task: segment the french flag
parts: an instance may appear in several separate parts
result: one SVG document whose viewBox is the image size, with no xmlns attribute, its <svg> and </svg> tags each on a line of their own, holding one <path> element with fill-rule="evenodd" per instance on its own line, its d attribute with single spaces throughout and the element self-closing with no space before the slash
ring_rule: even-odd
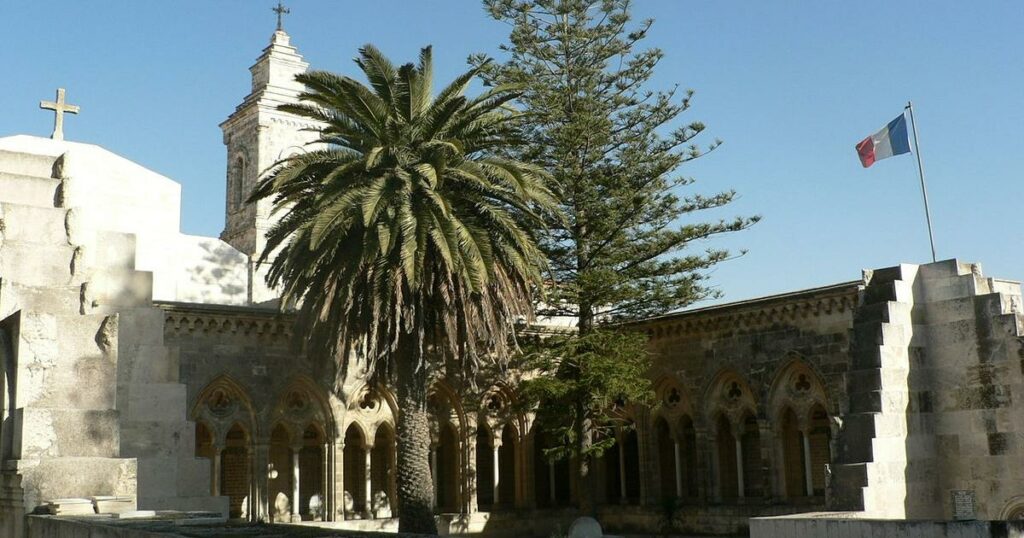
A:
<svg viewBox="0 0 1024 538">
<path fill-rule="evenodd" d="M 905 112 L 889 123 L 882 129 L 858 143 L 856 148 L 863 167 L 868 168 L 877 161 L 893 156 L 911 152 Z"/>
</svg>

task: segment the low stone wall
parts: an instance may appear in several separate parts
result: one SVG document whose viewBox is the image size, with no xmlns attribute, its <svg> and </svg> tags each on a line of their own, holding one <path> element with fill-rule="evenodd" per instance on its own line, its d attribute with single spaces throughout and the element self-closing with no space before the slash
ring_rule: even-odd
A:
<svg viewBox="0 0 1024 538">
<path fill-rule="evenodd" d="M 834 537 L 853 538 L 936 538 L 942 537 L 957 538 L 1024 538 L 1024 521 L 929 521 L 866 519 L 850 513 L 814 513 L 795 516 L 784 516 L 750 519 L 750 538 L 830 538 Z"/>
<path fill-rule="evenodd" d="M 207 523 L 179 515 L 176 519 L 169 516 L 160 516 L 153 518 L 127 519 L 119 520 L 104 515 L 88 516 L 41 516 L 33 515 L 27 517 L 27 529 L 26 538 L 180 538 L 238 536 L 252 538 L 424 538 L 424 534 L 365 532 L 290 525 L 274 525 Z"/>
</svg>

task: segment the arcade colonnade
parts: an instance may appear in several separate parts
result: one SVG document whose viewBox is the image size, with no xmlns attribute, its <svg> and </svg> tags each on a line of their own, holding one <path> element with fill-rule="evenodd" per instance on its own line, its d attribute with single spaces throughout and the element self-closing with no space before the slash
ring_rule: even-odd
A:
<svg viewBox="0 0 1024 538">
<path fill-rule="evenodd" d="M 815 372 L 801 361 L 789 361 L 760 399 L 739 373 L 723 369 L 694 398 L 677 378 L 665 376 L 656 382 L 657 406 L 629 410 L 629 423 L 617 431 L 617 443 L 593 465 L 596 500 L 603 505 L 653 505 L 668 497 L 692 504 L 749 504 L 766 503 L 823 504 L 827 468 L 833 452 L 833 404 Z M 387 390 L 362 387 L 346 404 L 331 402 L 326 392 L 308 378 L 298 377 L 276 396 L 269 413 L 256 413 L 247 390 L 224 375 L 209 383 L 198 395 L 191 415 L 196 424 L 195 455 L 211 459 L 211 494 L 229 496 L 231 518 L 278 521 L 386 518 L 396 516 L 395 400 Z M 549 462 L 543 455 L 550 442 L 532 426 L 532 417 L 513 412 L 514 393 L 509 387 L 497 386 L 474 398 L 463 398 L 443 382 L 432 388 L 429 403 L 432 414 L 430 460 L 437 512 L 448 513 L 557 508 L 575 503 L 577 488 L 567 461 Z"/>
</svg>

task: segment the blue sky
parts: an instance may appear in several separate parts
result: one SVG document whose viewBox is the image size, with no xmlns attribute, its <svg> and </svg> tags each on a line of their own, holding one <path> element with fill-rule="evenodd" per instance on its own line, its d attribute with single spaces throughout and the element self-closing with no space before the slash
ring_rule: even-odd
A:
<svg viewBox="0 0 1024 538">
<path fill-rule="evenodd" d="M 680 170 L 697 179 L 696 191 L 736 188 L 741 198 L 724 211 L 703 215 L 707 218 L 760 214 L 764 220 L 750 230 L 697 245 L 749 250 L 747 255 L 720 265 L 711 277 L 728 301 L 857 279 L 861 269 L 928 261 L 930 256 L 915 162 L 908 154 L 861 169 L 853 146 L 898 115 L 909 98 L 915 102 L 939 257 L 982 262 L 988 275 L 1024 279 L 1024 229 L 1018 219 L 1024 180 L 1024 92 L 1024 4 L 1017 2 L 876 2 L 867 10 L 860 3 L 642 0 L 634 8 L 635 17 L 657 19 L 647 43 L 667 53 L 652 87 L 677 85 L 697 92 L 686 121 L 701 120 L 708 125 L 707 143 L 717 136 L 726 142 L 718 150 Z M 97 2 L 0 0 L 0 134 L 50 135 L 53 115 L 38 109 L 38 101 L 53 98 L 56 86 L 67 87 L 69 101 L 82 107 L 82 113 L 65 121 L 67 139 L 99 144 L 183 184 L 183 232 L 216 236 L 223 227 L 225 154 L 218 126 L 249 91 L 248 69 L 268 41 L 275 23 L 270 0 L 145 2 L 130 0 Z M 463 70 L 468 53 L 496 53 L 509 28 L 488 18 L 479 3 L 469 0 L 292 1 L 285 25 L 295 45 L 314 67 L 352 73 L 356 48 L 371 41 L 396 60 L 412 60 L 421 45 L 434 44 L 437 77 L 444 80 Z"/>
</svg>

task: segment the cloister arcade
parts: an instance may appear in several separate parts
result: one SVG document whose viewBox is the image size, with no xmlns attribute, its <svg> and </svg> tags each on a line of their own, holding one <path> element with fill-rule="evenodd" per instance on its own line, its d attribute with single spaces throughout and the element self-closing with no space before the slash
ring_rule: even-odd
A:
<svg viewBox="0 0 1024 538">
<path fill-rule="evenodd" d="M 695 399 L 677 376 L 666 375 L 655 383 L 656 406 L 631 411 L 631 422 L 617 431 L 617 443 L 594 464 L 597 499 L 606 505 L 648 505 L 670 497 L 686 503 L 747 504 L 761 502 L 821 503 L 824 499 L 826 465 L 831 461 L 833 407 L 816 372 L 800 360 L 791 360 L 781 366 L 771 386 L 756 392 L 739 373 L 726 369 L 713 376 Z M 200 390 L 191 414 L 196 426 L 196 456 L 211 459 L 211 493 L 229 497 L 232 518 L 277 521 L 390 518 L 397 512 L 395 427 L 396 401 L 386 388 L 363 386 L 349 392 L 346 401 L 327 393 L 309 378 L 297 377 L 258 413 L 245 389 L 223 375 Z M 575 502 L 577 489 L 567 461 L 546 461 L 543 451 L 552 443 L 533 426 L 533 416 L 516 412 L 514 389 L 500 384 L 472 396 L 460 394 L 445 382 L 438 382 L 430 389 L 428 404 L 431 411 L 430 460 L 436 510 L 442 513 L 490 512 L 566 506 Z"/>
</svg>

